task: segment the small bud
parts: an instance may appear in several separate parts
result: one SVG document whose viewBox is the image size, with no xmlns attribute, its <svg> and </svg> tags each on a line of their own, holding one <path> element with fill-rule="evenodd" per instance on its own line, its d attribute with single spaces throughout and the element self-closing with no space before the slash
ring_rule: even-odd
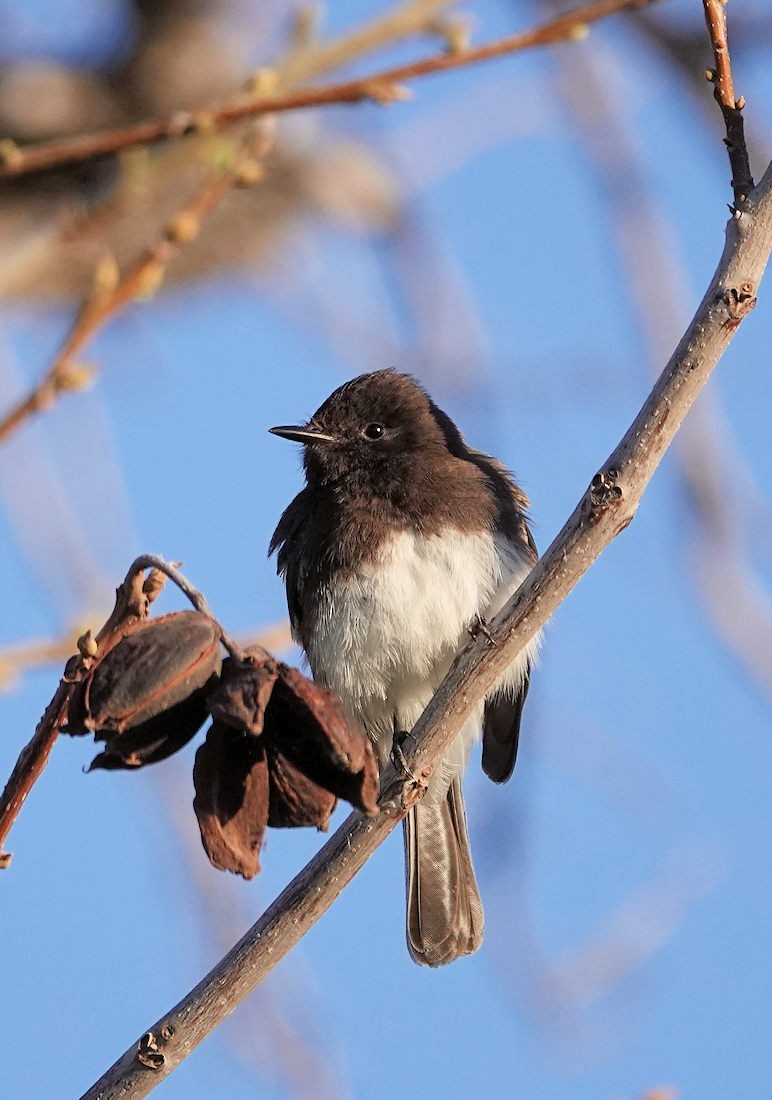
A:
<svg viewBox="0 0 772 1100">
<path fill-rule="evenodd" d="M 0 870 L 7 869 L 11 863 L 12 857 L 12 853 L 0 851 Z"/>
<path fill-rule="evenodd" d="M 571 27 L 568 33 L 568 39 L 577 42 L 586 40 L 589 37 L 590 31 L 588 24 L 584 23 L 577 23 Z"/>
<path fill-rule="evenodd" d="M 451 54 L 461 53 L 468 49 L 470 44 L 470 26 L 463 18 L 450 18 L 440 25 L 438 29 L 445 42 L 447 51 Z"/>
<path fill-rule="evenodd" d="M 97 370 L 95 366 L 87 364 L 78 364 L 66 362 L 59 367 L 54 376 L 57 392 L 78 392 L 87 390 L 92 386 L 96 378 Z"/>
<path fill-rule="evenodd" d="M 381 105 L 387 105 L 394 102 L 410 100 L 413 95 L 412 90 L 405 86 L 390 81 L 378 80 L 370 80 L 364 86 L 364 94 Z"/>
<path fill-rule="evenodd" d="M 268 68 L 260 68 L 251 74 L 245 83 L 244 90 L 247 94 L 258 98 L 270 95 L 276 91 L 278 84 L 278 75 L 274 69 Z"/>
<path fill-rule="evenodd" d="M 0 165 L 12 169 L 18 168 L 22 164 L 24 157 L 16 142 L 7 138 L 0 140 Z"/>
<path fill-rule="evenodd" d="M 185 244 L 195 239 L 200 231 L 200 218 L 190 211 L 182 211 L 168 224 L 165 235 L 167 240 L 176 244 Z"/>
<path fill-rule="evenodd" d="M 705 79 L 709 82 L 714 83 L 716 79 L 716 71 L 711 68 L 705 68 L 704 73 Z"/>
<path fill-rule="evenodd" d="M 293 17 L 290 32 L 290 39 L 293 46 L 298 47 L 305 47 L 309 45 L 318 37 L 321 27 L 323 11 L 320 4 L 312 3 L 307 3 L 300 6 Z"/>
<path fill-rule="evenodd" d="M 738 100 L 737 100 L 735 104 L 735 108 L 740 111 L 744 109 L 746 102 L 744 96 L 740 96 Z"/>
<path fill-rule="evenodd" d="M 120 278 L 120 274 L 116 258 L 112 253 L 106 253 L 95 266 L 92 277 L 92 292 L 95 297 L 106 297 L 112 293 L 118 285 Z"/>
<path fill-rule="evenodd" d="M 253 186 L 261 181 L 265 175 L 265 170 L 262 164 L 254 160 L 249 159 L 242 162 L 236 170 L 234 178 L 234 185 L 242 187 L 248 187 Z"/>
<path fill-rule="evenodd" d="M 137 289 L 135 295 L 135 300 L 140 301 L 150 301 L 162 284 L 165 274 L 165 266 L 160 260 L 152 260 L 147 264 L 140 277 Z"/>
<path fill-rule="evenodd" d="M 87 657 L 92 657 L 96 656 L 98 649 L 97 643 L 92 630 L 89 628 L 86 632 L 79 637 L 77 641 L 77 647 L 82 656 Z"/>
<path fill-rule="evenodd" d="M 197 111 L 191 116 L 190 125 L 197 133 L 202 134 L 212 133 L 216 128 L 216 119 L 212 112 L 206 111 Z"/>
</svg>

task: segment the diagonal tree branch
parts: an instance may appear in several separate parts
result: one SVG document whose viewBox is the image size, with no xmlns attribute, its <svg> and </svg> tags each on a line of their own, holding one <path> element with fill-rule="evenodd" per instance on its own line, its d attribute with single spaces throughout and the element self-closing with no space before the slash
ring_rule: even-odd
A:
<svg viewBox="0 0 772 1100">
<path fill-rule="evenodd" d="M 464 67 L 527 49 L 581 37 L 587 25 L 621 11 L 648 6 L 654 0 L 596 0 L 555 17 L 531 30 L 479 46 L 436 55 L 356 79 L 320 88 L 304 89 L 276 94 L 247 94 L 233 100 L 209 105 L 193 111 L 178 111 L 167 117 L 100 132 L 33 144 L 21 148 L 8 139 L 0 142 L 0 179 L 16 176 L 45 168 L 89 160 L 140 144 L 147 144 L 196 132 L 209 132 L 212 128 L 249 117 L 332 104 L 353 104 L 368 100 L 385 104 L 404 97 L 401 82 L 438 72 Z"/>
<path fill-rule="evenodd" d="M 760 183 L 728 223 L 724 250 L 715 274 L 688 329 L 630 428 L 590 483 L 563 529 L 509 603 L 489 626 L 493 645 L 481 633 L 464 648 L 414 729 L 415 742 L 406 763 L 422 785 L 470 713 L 511 661 L 549 617 L 603 550 L 632 520 L 648 483 L 694 401 L 738 327 L 754 305 L 756 292 L 772 247 L 772 163 Z M 421 793 L 410 780 L 398 779 L 392 769 L 386 774 L 381 813 L 373 819 L 353 813 L 241 940 L 198 985 L 133 1044 L 81 1100 L 130 1100 L 147 1095 L 253 990 L 323 914 Z"/>
</svg>

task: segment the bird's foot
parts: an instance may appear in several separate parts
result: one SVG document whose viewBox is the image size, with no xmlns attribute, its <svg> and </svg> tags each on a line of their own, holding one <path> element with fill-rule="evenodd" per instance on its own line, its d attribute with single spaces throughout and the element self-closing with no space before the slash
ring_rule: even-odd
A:
<svg viewBox="0 0 772 1100">
<path fill-rule="evenodd" d="M 395 728 L 392 741 L 391 761 L 398 773 L 404 778 L 408 778 L 414 783 L 418 784 L 418 781 L 408 765 L 402 746 L 408 738 L 412 739 L 412 734 L 407 731 L 399 730 Z"/>
<path fill-rule="evenodd" d="M 480 633 L 488 640 L 491 645 L 498 648 L 498 644 L 491 633 L 487 622 L 482 616 L 476 615 L 468 628 L 468 632 L 473 639 L 476 639 Z"/>
</svg>

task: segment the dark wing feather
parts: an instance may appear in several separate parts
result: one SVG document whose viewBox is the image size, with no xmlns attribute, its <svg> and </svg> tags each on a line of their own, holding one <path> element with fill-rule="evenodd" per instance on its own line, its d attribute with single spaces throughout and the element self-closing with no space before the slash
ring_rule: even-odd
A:
<svg viewBox="0 0 772 1100">
<path fill-rule="evenodd" d="M 305 499 L 308 493 L 306 488 L 295 498 L 283 513 L 269 544 L 269 556 L 277 551 L 277 571 L 285 580 L 288 610 L 293 633 L 298 637 L 302 632 L 303 593 L 306 571 L 303 551 L 304 543 L 304 521 L 307 514 L 305 507 Z"/>
<path fill-rule="evenodd" d="M 522 712 L 530 681 L 530 666 L 527 666 L 521 689 L 515 697 L 495 696 L 485 704 L 483 727 L 483 749 L 482 764 L 484 772 L 493 782 L 504 783 L 511 777 L 516 761 Z M 519 545 L 534 565 L 538 559 L 538 552 L 528 523 L 527 510 L 530 502 L 504 465 L 497 459 L 469 448 L 469 456 L 485 474 L 499 504 L 499 529 L 512 541 Z"/>
<path fill-rule="evenodd" d="M 482 765 L 484 773 L 495 783 L 505 783 L 511 776 L 515 765 L 518 747 L 520 727 L 523 706 L 528 692 L 530 677 L 530 665 L 526 670 L 522 686 L 514 699 L 505 697 L 495 698 L 485 704 L 483 724 L 483 742 Z"/>
</svg>

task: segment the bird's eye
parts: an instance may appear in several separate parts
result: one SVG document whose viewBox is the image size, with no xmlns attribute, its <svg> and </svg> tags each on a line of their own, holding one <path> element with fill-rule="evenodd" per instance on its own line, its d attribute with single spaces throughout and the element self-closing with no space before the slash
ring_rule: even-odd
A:
<svg viewBox="0 0 772 1100">
<path fill-rule="evenodd" d="M 369 440 L 377 440 L 383 436 L 385 429 L 384 425 L 379 423 L 371 423 L 362 428 L 362 435 Z"/>
</svg>

